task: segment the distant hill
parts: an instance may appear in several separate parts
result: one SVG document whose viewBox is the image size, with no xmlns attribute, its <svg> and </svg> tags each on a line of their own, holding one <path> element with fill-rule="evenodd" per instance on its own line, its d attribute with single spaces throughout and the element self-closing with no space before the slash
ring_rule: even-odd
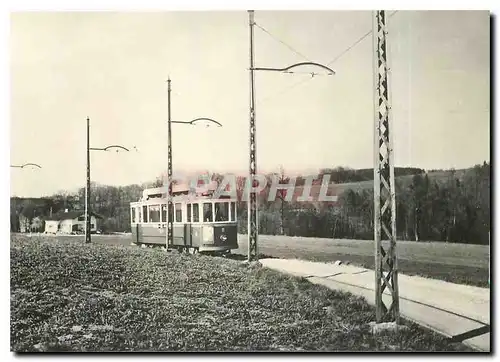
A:
<svg viewBox="0 0 500 362">
<path fill-rule="evenodd" d="M 456 178 L 462 180 L 468 169 L 460 169 L 462 170 L 435 171 L 423 172 L 423 174 L 426 174 L 431 182 L 435 181 L 439 184 L 445 183 L 454 173 Z M 373 188 L 373 178 L 372 180 L 353 182 L 343 183 L 337 185 L 337 188 L 343 192 L 351 188 L 354 191 L 366 189 Z M 396 183 L 405 188 L 409 186 L 412 182 L 414 174 L 411 175 L 395 176 Z"/>
<path fill-rule="evenodd" d="M 98 213 L 104 216 L 109 222 L 108 228 L 115 231 L 129 230 L 130 202 L 138 201 L 144 189 L 161 185 L 161 180 L 156 180 L 149 183 L 139 184 L 120 187 L 101 185 L 92 182 L 91 202 L 92 208 Z M 31 220 L 36 217 L 46 218 L 52 213 L 60 212 L 66 209 L 70 211 L 84 209 L 84 199 L 85 191 L 83 187 L 74 192 L 62 191 L 48 197 L 32 198 L 11 197 L 11 227 L 15 230 L 21 215 Z M 338 167 L 334 169 L 322 169 L 318 174 L 328 174 L 332 183 L 332 190 L 328 191 L 327 195 L 334 195 L 341 196 L 346 190 L 359 191 L 373 189 L 373 169 L 360 169 L 356 170 L 342 167 Z M 452 175 L 460 179 L 473 168 L 458 170 L 435 170 L 427 172 L 418 168 L 395 168 L 397 188 L 406 189 L 411 183 L 415 174 L 428 175 L 431 182 L 437 181 L 440 185 L 446 183 Z M 296 178 L 296 196 L 302 196 L 302 186 L 305 181 L 305 176 Z M 319 194 L 318 186 L 314 186 L 310 194 L 316 201 Z M 269 191 L 269 185 L 264 193 Z M 264 196 L 261 200 L 268 199 Z M 277 208 L 280 203 L 276 202 Z"/>
</svg>

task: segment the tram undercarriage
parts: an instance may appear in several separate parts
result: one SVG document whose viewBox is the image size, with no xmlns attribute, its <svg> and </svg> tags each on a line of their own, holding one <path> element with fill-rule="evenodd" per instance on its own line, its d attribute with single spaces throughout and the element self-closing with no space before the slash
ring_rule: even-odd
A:
<svg viewBox="0 0 500 362">
<path fill-rule="evenodd" d="M 170 252 L 174 251 L 179 253 L 186 254 L 197 255 L 195 254 L 214 256 L 226 256 L 231 254 L 231 249 L 219 248 L 211 249 L 213 248 L 202 248 L 201 251 L 199 247 L 192 247 L 174 246 L 166 249 L 165 245 L 155 244 L 136 243 L 132 243 L 132 245 L 143 248 L 160 248 L 165 251 Z"/>
</svg>

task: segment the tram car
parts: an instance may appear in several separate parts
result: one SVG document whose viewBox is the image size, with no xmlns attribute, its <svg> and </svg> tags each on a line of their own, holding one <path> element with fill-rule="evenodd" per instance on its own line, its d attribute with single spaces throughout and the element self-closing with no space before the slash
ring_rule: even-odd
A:
<svg viewBox="0 0 500 362">
<path fill-rule="evenodd" d="M 150 246 L 166 246 L 168 250 L 177 250 L 181 252 L 198 253 L 230 253 L 231 249 L 238 249 L 237 234 L 237 215 L 236 200 L 222 196 L 216 199 L 213 196 L 215 187 L 198 188 L 194 191 L 182 185 L 173 185 L 172 198 L 173 209 L 170 215 L 173 219 L 173 241 L 172 245 L 167 245 L 168 228 L 167 221 L 168 214 L 167 210 L 168 200 L 166 187 L 145 189 L 140 201 L 130 203 L 132 237 L 135 244 Z"/>
</svg>

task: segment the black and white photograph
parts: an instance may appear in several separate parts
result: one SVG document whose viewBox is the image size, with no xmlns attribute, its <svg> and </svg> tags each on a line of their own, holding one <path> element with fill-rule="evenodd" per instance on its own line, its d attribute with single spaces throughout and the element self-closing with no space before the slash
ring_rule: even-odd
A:
<svg viewBox="0 0 500 362">
<path fill-rule="evenodd" d="M 11 10 L 8 15 L 8 110 L 5 135 L 9 160 L 10 208 L 9 243 L 5 243 L 5 280 L 9 282 L 10 352 L 13 357 L 26 353 L 81 352 L 440 352 L 492 354 L 491 310 L 493 277 L 490 245 L 493 241 L 490 180 L 492 176 L 493 80 L 492 71 L 494 14 L 485 8 L 464 10 L 398 9 L 316 9 L 258 8 L 244 8 L 73 10 L 55 8 Z"/>
</svg>

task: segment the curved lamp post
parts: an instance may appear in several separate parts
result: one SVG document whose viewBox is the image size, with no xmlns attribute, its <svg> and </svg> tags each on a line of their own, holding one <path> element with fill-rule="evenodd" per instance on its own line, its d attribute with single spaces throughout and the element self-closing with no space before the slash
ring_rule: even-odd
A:
<svg viewBox="0 0 500 362">
<path fill-rule="evenodd" d="M 130 152 L 129 148 L 119 145 L 110 145 L 103 148 L 96 148 L 90 147 L 90 120 L 87 116 L 87 143 L 86 147 L 87 157 L 86 178 L 85 199 L 85 243 L 91 243 L 91 229 L 90 200 L 90 151 L 108 151 L 114 149 L 118 152 L 123 151 Z M 137 149 L 134 145 L 134 148 L 137 152 Z"/>
<path fill-rule="evenodd" d="M 34 163 L 25 163 L 27 164 L 19 165 L 10 165 L 11 168 L 26 168 L 24 167 L 32 166 L 34 169 L 35 167 L 40 169 L 43 168 L 39 165 Z"/>
<path fill-rule="evenodd" d="M 203 118 L 199 118 L 193 119 L 194 120 L 188 122 L 186 121 L 171 121 L 171 123 L 175 123 L 192 125 L 196 125 L 196 122 L 202 121 L 206 121 L 211 122 L 215 124 L 219 127 L 222 127 L 222 124 L 210 118 L 201 117 Z"/>
<path fill-rule="evenodd" d="M 320 68 L 327 71 L 327 75 L 334 75 L 335 71 L 327 66 L 314 62 L 304 62 L 296 63 L 284 68 L 254 67 L 254 11 L 249 9 L 250 43 L 250 66 L 249 70 L 250 74 L 250 140 L 249 169 L 249 180 L 246 182 L 252 182 L 252 186 L 255 178 L 257 168 L 256 159 L 256 138 L 255 105 L 255 86 L 254 71 L 270 71 L 286 73 L 296 73 L 291 70 L 302 66 L 312 66 Z M 248 261 L 258 260 L 257 242 L 258 240 L 258 209 L 256 192 L 250 187 L 248 187 L 249 192 L 248 199 L 248 225 L 247 229 L 248 235 Z M 320 73 L 309 73 L 313 76 Z"/>
<path fill-rule="evenodd" d="M 302 66 L 315 66 L 325 70 L 328 71 L 328 75 L 335 75 L 336 73 L 335 71 L 327 66 L 314 62 L 299 62 L 301 63 L 296 63 L 284 68 L 275 68 L 261 67 L 253 68 L 253 70 L 260 71 L 273 71 L 287 73 L 294 73 L 291 69 Z M 310 72 L 312 73 L 309 73 L 313 76 L 319 73 Z"/>
<path fill-rule="evenodd" d="M 90 150 L 99 151 L 107 151 L 110 149 L 114 148 L 118 149 L 115 151 L 118 152 L 121 150 L 119 149 L 129 152 L 130 150 L 123 146 L 117 145 L 111 145 L 104 148 L 89 148 Z"/>
<path fill-rule="evenodd" d="M 35 163 L 26 163 L 22 165 L 10 165 L 11 168 L 20 168 L 22 169 L 26 167 L 29 167 L 41 169 L 42 167 L 39 165 Z M 17 204 L 15 200 L 14 209 L 15 211 L 16 209 L 16 204 Z M 30 237 L 31 235 L 31 228 L 30 230 Z M 16 218 L 17 216 L 17 211 L 16 213 Z M 17 232 L 17 227 L 16 230 Z"/>
<path fill-rule="evenodd" d="M 222 124 L 218 122 L 213 119 L 205 117 L 196 118 L 190 121 L 175 121 L 171 120 L 171 80 L 169 77 L 167 81 L 168 85 L 168 160 L 167 179 L 168 191 L 167 220 L 167 233 L 166 248 L 173 244 L 173 217 L 171 217 L 173 210 L 173 205 L 171 196 L 172 194 L 172 178 L 173 174 L 172 155 L 172 134 L 171 123 L 188 125 L 194 126 L 197 122 L 206 121 L 207 123 L 207 127 L 212 123 L 218 127 L 222 127 Z"/>
</svg>

